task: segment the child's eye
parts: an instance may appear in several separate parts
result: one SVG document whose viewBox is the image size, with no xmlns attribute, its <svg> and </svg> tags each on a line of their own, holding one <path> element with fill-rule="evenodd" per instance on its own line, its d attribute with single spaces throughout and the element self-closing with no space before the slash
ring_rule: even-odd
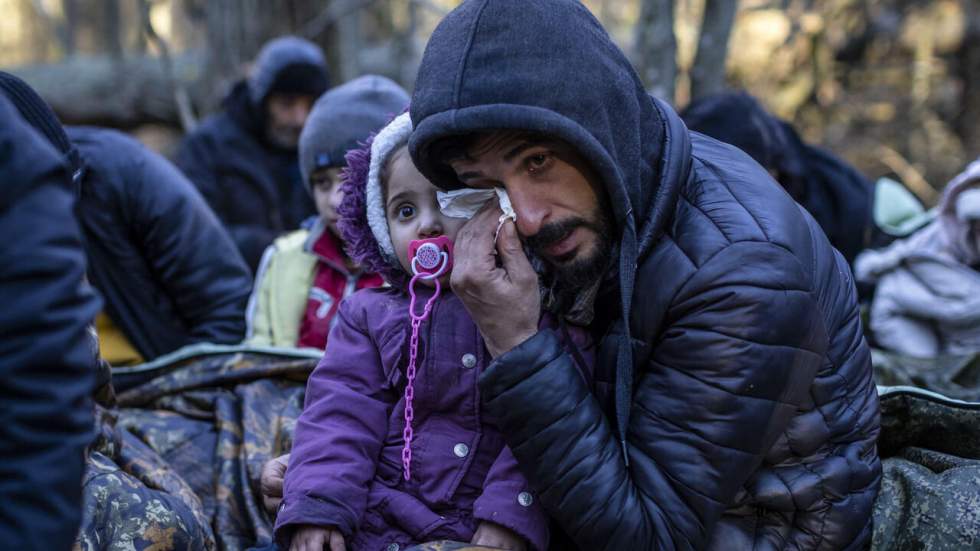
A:
<svg viewBox="0 0 980 551">
<path fill-rule="evenodd" d="M 397 212 L 399 219 L 406 219 L 412 217 L 415 213 L 415 208 L 410 205 L 403 205 L 398 208 Z"/>
</svg>

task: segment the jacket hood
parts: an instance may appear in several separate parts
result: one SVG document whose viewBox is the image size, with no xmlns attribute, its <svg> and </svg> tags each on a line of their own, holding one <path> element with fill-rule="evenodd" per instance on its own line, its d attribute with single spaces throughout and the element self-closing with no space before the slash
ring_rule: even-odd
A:
<svg viewBox="0 0 980 551">
<path fill-rule="evenodd" d="M 971 226 L 969 222 L 961 219 L 957 216 L 957 201 L 964 192 L 969 189 L 980 187 L 980 158 L 969 164 L 965 170 L 954 178 L 947 184 L 940 202 L 937 222 L 941 225 L 950 253 L 963 263 L 975 267 L 980 266 L 980 244 L 975 236 L 971 235 Z"/>
<path fill-rule="evenodd" d="M 452 170 L 431 157 L 431 145 L 440 138 L 494 129 L 529 130 L 558 137 L 574 146 L 591 164 L 602 178 L 621 227 L 629 217 L 640 227 L 656 190 L 653 185 L 663 140 L 663 120 L 630 63 L 586 7 L 573 0 L 467 0 L 448 15 L 436 28 L 425 50 L 412 99 L 411 116 L 416 129 L 409 148 L 419 170 L 440 188 L 449 189 L 461 187 Z"/>
<path fill-rule="evenodd" d="M 369 137 L 363 146 L 348 152 L 346 156 L 346 167 L 342 174 L 344 197 L 337 211 L 340 216 L 338 224 L 349 256 L 366 271 L 378 273 L 393 286 L 401 288 L 408 284 L 409 279 L 399 263 L 393 248 L 385 215 L 383 186 L 381 181 L 383 168 L 391 154 L 408 142 L 412 129 L 411 119 L 404 113 L 389 123 L 376 135 Z"/>
<path fill-rule="evenodd" d="M 620 238 L 618 263 L 620 306 L 623 318 L 629 321 L 637 262 L 659 237 L 675 206 L 677 194 L 690 166 L 690 140 L 686 129 L 670 107 L 648 95 L 633 67 L 587 8 L 575 0 L 467 0 L 445 17 L 432 34 L 421 62 L 410 112 L 415 128 L 409 148 L 418 170 L 444 190 L 461 187 L 452 170 L 434 158 L 432 145 L 442 138 L 496 129 L 526 130 L 557 137 L 572 145 L 597 172 L 609 197 Z M 616 404 L 619 433 L 624 447 L 631 397 L 632 353 L 628 321 L 618 346 Z"/>
<path fill-rule="evenodd" d="M 0 71 L 0 93 L 6 97 L 24 120 L 45 138 L 48 142 L 52 146 L 68 160 L 74 176 L 76 192 L 80 175 L 81 161 L 57 116 L 48 104 L 41 98 L 39 94 L 24 81 L 18 77 L 9 73 Z"/>
<path fill-rule="evenodd" d="M 326 61 L 322 51 L 317 45 L 307 40 L 294 36 L 285 36 L 268 41 L 259 52 L 247 80 L 250 99 L 255 106 L 260 105 L 271 92 L 275 90 L 284 92 L 305 94 L 319 96 L 329 87 L 329 73 Z"/>
<path fill-rule="evenodd" d="M 409 95 L 400 85 L 385 77 L 368 74 L 332 89 L 317 100 L 302 131 L 299 144 L 299 157 L 303 181 L 309 189 L 311 174 L 318 169 L 344 166 L 347 151 L 354 149 L 369 136 L 376 132 L 395 116 L 405 110 L 409 102 Z"/>
<path fill-rule="evenodd" d="M 966 264 L 975 267 L 980 265 L 980 253 L 976 239 L 971 236 L 970 224 L 958 218 L 956 208 L 956 200 L 965 191 L 980 185 L 980 160 L 976 160 L 948 183 L 937 208 L 938 216 L 926 226 L 905 239 L 898 240 L 885 249 L 865 252 L 857 257 L 854 267 L 855 277 L 860 281 L 875 282 L 882 276 L 906 263 L 922 260 L 953 266 Z"/>
</svg>

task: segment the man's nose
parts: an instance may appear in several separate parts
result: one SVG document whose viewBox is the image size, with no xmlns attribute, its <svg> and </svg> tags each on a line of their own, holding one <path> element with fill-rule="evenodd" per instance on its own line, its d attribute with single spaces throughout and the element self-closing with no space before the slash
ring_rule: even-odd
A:
<svg viewBox="0 0 980 551">
<path fill-rule="evenodd" d="M 296 102 L 289 111 L 289 115 L 290 123 L 296 126 L 302 127 L 307 119 L 311 109 L 302 102 Z"/>
<path fill-rule="evenodd" d="M 528 183 L 518 184 L 505 186 L 512 206 L 517 216 L 516 224 L 519 234 L 525 237 L 535 236 L 546 222 L 550 214 L 550 209 L 547 202 L 529 189 L 532 184 Z"/>
</svg>

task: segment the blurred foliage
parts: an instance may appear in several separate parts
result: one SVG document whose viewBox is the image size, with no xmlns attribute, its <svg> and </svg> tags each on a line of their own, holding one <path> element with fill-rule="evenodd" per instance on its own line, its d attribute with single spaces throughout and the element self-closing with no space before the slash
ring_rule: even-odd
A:
<svg viewBox="0 0 980 551">
<path fill-rule="evenodd" d="M 914 186 L 939 188 L 980 152 L 980 12 L 980 0 L 741 0 L 729 43 L 726 80 L 730 86 L 747 88 L 777 114 L 794 122 L 806 139 L 823 145 L 845 157 L 871 178 L 890 174 Z M 187 55 L 208 55 L 208 62 L 181 64 L 192 69 L 177 76 L 208 93 L 193 95 L 198 116 L 214 108 L 229 82 L 247 70 L 247 62 L 266 38 L 287 32 L 301 34 L 324 46 L 339 81 L 368 72 L 386 74 L 410 87 L 426 40 L 437 22 L 459 0 L 0 0 L 0 66 L 63 62 L 67 57 L 88 55 L 133 56 L 160 54 L 158 45 L 147 39 L 139 18 L 139 3 L 149 1 L 150 22 L 178 60 Z M 674 102 L 682 108 L 691 95 L 689 71 L 695 57 L 705 0 L 680 0 L 674 3 L 678 74 Z M 638 64 L 658 52 L 635 51 L 634 41 L 641 0 L 584 0 L 614 38 Z"/>
</svg>

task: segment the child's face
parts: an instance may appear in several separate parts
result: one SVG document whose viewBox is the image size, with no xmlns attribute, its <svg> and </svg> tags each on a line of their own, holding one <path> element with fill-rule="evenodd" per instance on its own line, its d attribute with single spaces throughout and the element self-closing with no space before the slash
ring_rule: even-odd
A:
<svg viewBox="0 0 980 551">
<path fill-rule="evenodd" d="M 326 168 L 315 171 L 310 177 L 314 199 L 318 213 L 334 234 L 339 237 L 340 233 L 337 225 L 339 218 L 337 210 L 343 199 L 343 194 L 340 180 L 341 168 Z"/>
<path fill-rule="evenodd" d="M 411 241 L 444 235 L 453 240 L 466 219 L 447 217 L 440 211 L 436 193 L 438 189 L 426 179 L 415 167 L 404 146 L 394 153 L 388 162 L 385 211 L 391 239 L 400 264 L 407 273 L 411 274 L 411 260 L 408 256 L 408 248 Z"/>
</svg>

